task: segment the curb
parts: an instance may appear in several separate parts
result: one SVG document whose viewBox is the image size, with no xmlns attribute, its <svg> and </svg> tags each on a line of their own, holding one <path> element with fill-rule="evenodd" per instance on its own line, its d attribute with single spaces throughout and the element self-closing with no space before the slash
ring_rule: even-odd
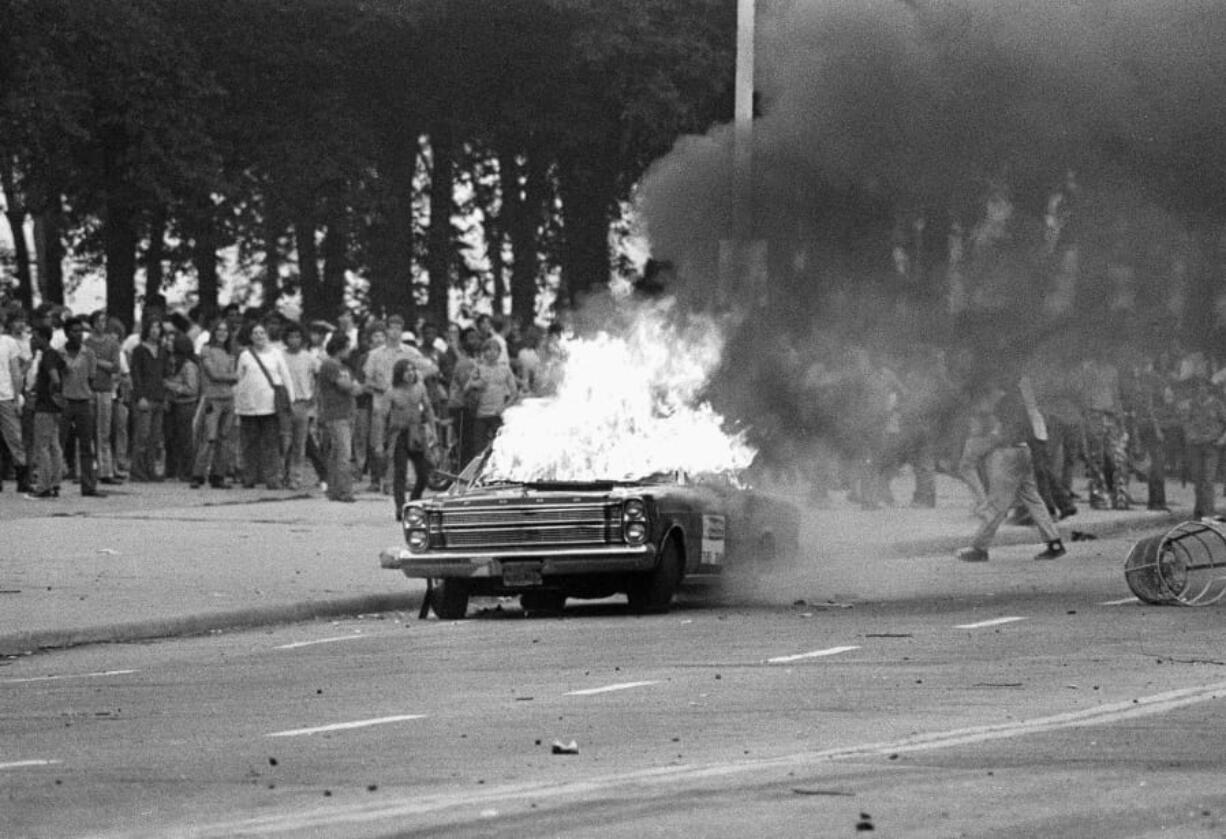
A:
<svg viewBox="0 0 1226 839">
<path fill-rule="evenodd" d="M 126 642 L 198 635 L 225 630 L 304 621 L 321 618 L 393 611 L 417 611 L 425 592 L 406 592 L 394 594 L 379 594 L 254 607 L 230 611 L 69 629 L 53 629 L 0 635 L 0 656 L 23 655 L 49 649 L 60 649 L 90 644 Z"/>
<path fill-rule="evenodd" d="M 1154 515 L 1134 515 L 1100 522 L 1083 524 L 1086 532 L 1100 538 L 1117 536 L 1128 532 L 1164 528 L 1188 520 L 1189 516 L 1171 512 Z M 893 558 L 920 557 L 947 554 L 967 545 L 974 532 L 974 526 L 969 526 L 964 537 L 936 537 L 918 540 L 893 542 L 882 547 Z M 1039 544 L 1041 540 L 1034 528 L 1029 526 L 1000 531 L 993 543 L 998 546 L 1012 546 L 1026 544 Z M 1056 524 L 1063 534 L 1082 529 L 1065 520 Z"/>
</svg>

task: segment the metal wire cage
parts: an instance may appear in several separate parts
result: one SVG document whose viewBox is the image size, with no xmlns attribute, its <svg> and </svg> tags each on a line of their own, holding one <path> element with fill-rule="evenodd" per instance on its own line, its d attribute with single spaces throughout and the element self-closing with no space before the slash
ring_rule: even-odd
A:
<svg viewBox="0 0 1226 839">
<path fill-rule="evenodd" d="M 1158 605 L 1204 606 L 1214 603 L 1226 596 L 1226 534 L 1220 526 L 1211 522 L 1193 520 L 1179 524 L 1163 535 L 1142 539 L 1132 547 L 1125 564 L 1125 577 L 1131 591 L 1143 602 Z"/>
</svg>

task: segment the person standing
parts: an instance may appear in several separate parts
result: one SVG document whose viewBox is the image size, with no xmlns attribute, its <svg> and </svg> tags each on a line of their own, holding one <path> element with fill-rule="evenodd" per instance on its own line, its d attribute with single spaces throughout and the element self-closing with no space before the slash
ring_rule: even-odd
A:
<svg viewBox="0 0 1226 839">
<path fill-rule="evenodd" d="M 74 440 L 79 464 L 79 473 L 83 496 L 103 497 L 98 490 L 93 448 L 96 432 L 94 420 L 94 392 L 92 384 L 97 370 L 97 361 L 93 350 L 83 345 L 88 319 L 83 316 L 69 319 L 65 324 L 66 341 L 63 349 L 62 392 L 63 400 L 61 421 L 62 441 Z"/>
<path fill-rule="evenodd" d="M 0 441 L 4 446 L 13 465 L 19 494 L 29 492 L 27 451 L 23 439 L 21 424 L 21 413 L 23 405 L 23 387 L 25 371 L 22 342 L 26 325 L 24 316 L 11 315 L 5 327 L 6 332 L 0 333 Z"/>
<path fill-rule="evenodd" d="M 452 369 L 447 405 L 460 453 L 460 468 L 466 466 L 476 454 L 474 427 L 475 423 L 475 407 L 479 394 L 466 388 L 475 371 L 480 348 L 480 338 L 475 328 L 469 327 L 462 330 L 457 348 L 457 359 Z"/>
<path fill-rule="evenodd" d="M 270 490 L 281 489 L 282 462 L 280 443 L 280 422 L 277 411 L 275 389 L 278 385 L 285 387 L 291 404 L 295 396 L 292 379 L 281 352 L 270 344 L 269 335 L 264 325 L 257 322 L 250 330 L 250 345 L 239 353 L 236 370 L 237 380 L 234 390 L 235 413 L 239 417 L 243 456 L 243 487 L 252 488 L 259 482 L 264 482 Z"/>
<path fill-rule="evenodd" d="M 290 437 L 284 459 L 284 481 L 287 488 L 296 490 L 305 485 L 304 467 L 307 459 L 308 442 L 316 419 L 316 379 L 321 363 L 316 354 L 306 348 L 303 331 L 298 323 L 288 323 L 282 333 L 285 345 L 283 356 L 293 384 L 294 396 L 290 426 Z"/>
<path fill-rule="evenodd" d="M 404 359 L 414 364 L 421 380 L 438 374 L 438 367 L 414 347 L 403 344 L 404 321 L 401 316 L 394 314 L 387 319 L 386 342 L 384 346 L 371 351 L 364 365 L 366 385 L 373 395 L 370 438 L 372 491 L 381 491 L 390 466 L 386 458 L 387 449 L 386 435 L 390 404 L 389 393 L 393 370 L 397 361 Z"/>
<path fill-rule="evenodd" d="M 994 439 L 994 446 L 987 454 L 984 462 L 988 476 L 986 501 L 983 508 L 983 520 L 970 545 L 956 552 L 956 559 L 968 562 L 983 562 L 989 559 L 988 550 L 998 529 L 1016 503 L 1023 505 L 1046 542 L 1046 549 L 1034 557 L 1039 560 L 1055 559 L 1066 553 L 1061 537 L 1038 491 L 1031 451 L 1027 441 L 1034 434 L 1019 383 L 1014 381 L 1004 392 L 996 406 L 995 413 L 999 429 Z"/>
<path fill-rule="evenodd" d="M 203 347 L 200 360 L 202 400 L 196 437 L 196 457 L 192 472 L 192 488 L 202 487 L 206 479 L 212 488 L 221 489 L 229 488 L 224 478 L 234 470 L 232 429 L 235 422 L 233 386 L 237 380 L 234 356 L 229 352 L 230 324 L 224 319 L 218 319 L 210 326 L 208 343 Z"/>
<path fill-rule="evenodd" d="M 103 484 L 120 484 L 116 476 L 114 452 L 112 445 L 115 397 L 117 382 L 120 372 L 120 342 L 107 328 L 108 318 L 105 310 L 96 310 L 91 318 L 92 329 L 85 341 L 86 346 L 93 351 L 96 361 L 96 371 L 91 384 L 96 436 L 95 449 L 98 466 L 98 481 Z"/>
<path fill-rule="evenodd" d="M 364 387 L 354 377 L 345 361 L 352 351 L 348 335 L 342 332 L 334 332 L 325 346 L 326 357 L 321 364 L 318 376 L 319 418 L 323 439 L 323 448 L 327 465 L 327 497 L 333 501 L 349 503 L 356 500 L 353 493 L 354 470 L 352 462 L 353 452 L 353 424 L 356 413 L 357 397 Z"/>
<path fill-rule="evenodd" d="M 157 472 L 157 452 L 164 445 L 163 430 L 166 401 L 165 381 L 168 371 L 168 358 L 162 346 L 162 325 L 156 312 L 154 317 L 147 318 L 141 323 L 140 342 L 133 350 L 130 366 L 132 385 L 131 398 L 135 416 L 131 444 L 131 480 L 141 482 L 155 482 L 161 480 Z"/>
<path fill-rule="evenodd" d="M 502 424 L 502 417 L 506 408 L 515 401 L 518 395 L 518 388 L 515 377 L 509 366 L 502 363 L 500 344 L 491 337 L 483 343 L 481 358 L 466 385 L 467 391 L 475 395 L 474 444 L 479 452 L 492 442 Z"/>
<path fill-rule="evenodd" d="M 40 322 L 35 328 L 32 343 L 35 353 L 33 395 L 33 439 L 31 448 L 35 479 L 29 498 L 45 499 L 58 498 L 64 469 L 60 429 L 63 400 L 62 389 L 65 360 L 59 353 L 51 348 L 52 328 Z"/>
<path fill-rule="evenodd" d="M 193 427 L 200 398 L 200 369 L 194 353 L 194 342 L 187 334 L 180 332 L 173 336 L 170 374 L 165 383 L 168 394 L 166 476 L 190 482 L 195 459 L 195 438 Z"/>
<path fill-rule="evenodd" d="M 393 492 L 396 520 L 400 521 L 405 500 L 408 462 L 412 462 L 416 481 L 408 498 L 413 501 L 421 497 L 426 486 L 430 470 L 427 453 L 434 444 L 435 415 L 426 387 L 420 382 L 416 366 L 405 358 L 395 364 L 389 399 L 388 446 L 393 465 Z"/>
</svg>

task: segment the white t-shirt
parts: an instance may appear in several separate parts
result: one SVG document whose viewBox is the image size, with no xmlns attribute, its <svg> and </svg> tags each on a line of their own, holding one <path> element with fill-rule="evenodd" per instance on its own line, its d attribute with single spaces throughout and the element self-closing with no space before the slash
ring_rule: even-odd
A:
<svg viewBox="0 0 1226 839">
<path fill-rule="evenodd" d="M 21 347 L 17 340 L 10 335 L 4 334 L 0 336 L 0 401 L 7 401 L 16 399 L 17 391 L 11 374 L 12 361 L 20 359 L 22 354 Z"/>
</svg>

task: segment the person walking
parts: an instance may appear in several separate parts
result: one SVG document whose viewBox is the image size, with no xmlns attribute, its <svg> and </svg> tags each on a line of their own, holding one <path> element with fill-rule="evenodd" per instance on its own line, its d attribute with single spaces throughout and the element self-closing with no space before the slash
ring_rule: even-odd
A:
<svg viewBox="0 0 1226 839">
<path fill-rule="evenodd" d="M 138 482 L 155 482 L 160 480 L 157 469 L 157 452 L 164 444 L 163 430 L 166 401 L 165 381 L 168 371 L 169 361 L 162 345 L 162 324 L 156 315 L 142 321 L 139 344 L 133 349 L 130 367 L 132 386 L 131 400 L 135 416 L 131 444 L 131 480 Z"/>
<path fill-rule="evenodd" d="M 1187 464 L 1194 487 L 1194 506 L 1192 517 L 1196 519 L 1212 517 L 1216 511 L 1215 488 L 1214 483 L 1219 462 L 1221 447 L 1226 444 L 1226 402 L 1220 390 L 1211 383 L 1206 372 L 1197 371 L 1190 380 L 1186 397 L 1179 402 L 1178 407 L 1186 443 Z"/>
<path fill-rule="evenodd" d="M 1038 491 L 1031 451 L 1027 441 L 1034 434 L 1019 385 L 1015 380 L 1005 391 L 996 405 L 995 416 L 999 426 L 992 449 L 986 454 L 985 465 L 988 477 L 986 502 L 983 507 L 983 520 L 970 545 L 955 552 L 956 559 L 968 562 L 983 562 L 989 559 L 988 550 L 997 531 L 1015 504 L 1023 505 L 1046 543 L 1046 548 L 1034 557 L 1039 560 L 1055 559 L 1066 553 L 1061 537 Z"/>
<path fill-rule="evenodd" d="M 339 331 L 332 334 L 325 345 L 326 358 L 321 363 L 318 376 L 319 421 L 323 438 L 322 446 L 327 467 L 326 496 L 333 501 L 349 503 L 356 501 L 353 492 L 354 473 L 353 460 L 353 425 L 357 410 L 357 396 L 363 389 L 363 385 L 355 379 L 352 372 L 345 362 L 352 351 L 348 334 Z"/>
<path fill-rule="evenodd" d="M 237 380 L 234 356 L 229 352 L 230 324 L 224 319 L 218 319 L 210 326 L 208 341 L 202 349 L 200 358 L 201 386 L 201 405 L 197 413 L 196 434 L 196 456 L 192 471 L 191 488 L 203 487 L 206 478 L 211 488 L 227 489 L 226 476 L 234 472 L 234 458 L 232 440 L 232 429 L 235 423 L 234 402 L 234 386 Z"/>
<path fill-rule="evenodd" d="M 257 322 L 250 329 L 250 345 L 238 354 L 236 373 L 237 380 L 234 390 L 234 409 L 239 418 L 243 458 L 243 487 L 252 488 L 261 481 L 271 490 L 281 489 L 282 464 L 280 442 L 280 424 L 276 402 L 276 387 L 284 387 L 291 404 L 294 398 L 292 378 L 280 351 L 271 345 L 266 326 Z"/>
<path fill-rule="evenodd" d="M 412 462 L 416 481 L 409 498 L 415 500 L 421 497 L 425 489 L 431 468 L 427 454 L 434 444 L 435 416 L 427 389 L 420 381 L 416 367 L 407 358 L 397 362 L 393 370 L 392 387 L 389 393 L 388 446 L 393 465 L 393 493 L 396 521 L 401 519 L 407 481 L 407 463 Z"/>
</svg>

